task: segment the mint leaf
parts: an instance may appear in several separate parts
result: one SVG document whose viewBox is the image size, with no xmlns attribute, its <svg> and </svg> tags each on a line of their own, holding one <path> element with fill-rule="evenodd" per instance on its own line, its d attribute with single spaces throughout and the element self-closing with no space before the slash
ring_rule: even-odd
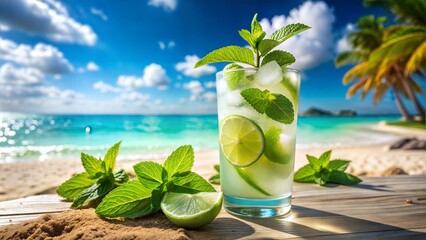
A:
<svg viewBox="0 0 426 240">
<path fill-rule="evenodd" d="M 258 45 L 258 49 L 261 53 L 261 56 L 264 56 L 270 51 L 277 46 L 281 44 L 281 42 L 271 39 L 264 39 L 260 41 Z"/>
<path fill-rule="evenodd" d="M 121 141 L 117 143 L 108 150 L 104 158 L 106 172 L 111 171 L 114 169 L 116 161 L 117 155 L 118 155 L 121 142 Z"/>
<path fill-rule="evenodd" d="M 263 30 L 261 25 L 257 20 L 257 14 L 255 14 L 252 20 L 251 27 L 251 33 L 255 42 L 255 44 L 253 47 L 254 49 L 258 48 L 255 46 L 264 38 L 266 34 Z"/>
<path fill-rule="evenodd" d="M 304 166 L 297 171 L 294 176 L 294 180 L 295 182 L 304 183 L 312 183 L 315 181 L 314 178 L 315 171 L 309 164 Z"/>
<path fill-rule="evenodd" d="M 229 64 L 227 65 L 226 65 L 223 72 L 223 76 L 230 90 L 234 90 L 238 88 L 245 79 L 245 73 L 244 68 L 237 64 Z"/>
<path fill-rule="evenodd" d="M 220 184 L 220 174 L 216 174 L 209 178 L 209 182 L 215 184 Z"/>
<path fill-rule="evenodd" d="M 114 182 L 118 185 L 124 184 L 124 183 L 128 182 L 129 178 L 127 173 L 126 173 L 124 169 L 121 169 L 117 171 L 114 174 Z"/>
<path fill-rule="evenodd" d="M 86 189 L 75 199 L 71 206 L 73 208 L 75 208 L 83 206 L 94 200 L 104 196 L 105 195 L 114 188 L 114 184 L 109 181 L 106 179 L 101 183 L 97 183 Z"/>
<path fill-rule="evenodd" d="M 283 95 L 274 93 L 272 94 L 275 98 L 272 99 L 268 105 L 265 112 L 267 116 L 276 121 L 287 124 L 291 124 L 293 122 L 294 118 L 294 112 L 293 105 L 289 99 Z"/>
<path fill-rule="evenodd" d="M 133 180 L 117 188 L 107 195 L 96 209 L 96 213 L 101 216 L 111 218 L 127 216 L 127 217 L 136 216 L 131 213 L 141 212 L 145 209 L 150 206 L 151 200 L 151 190 L 144 187 L 142 185 L 139 181 Z"/>
<path fill-rule="evenodd" d="M 138 206 L 124 214 L 121 217 L 129 218 L 132 219 L 145 216 L 156 212 L 160 209 L 161 201 L 161 199 L 163 195 L 163 191 L 158 189 L 152 191 L 148 206 L 143 207 L 143 205 Z"/>
<path fill-rule="evenodd" d="M 133 166 L 135 172 L 138 178 L 138 179 L 145 188 L 150 189 L 155 189 L 159 187 L 159 186 L 163 184 L 163 176 L 165 173 L 163 168 L 160 164 L 153 162 L 142 162 Z"/>
<path fill-rule="evenodd" d="M 262 91 L 260 89 L 254 88 L 249 88 L 244 90 L 240 93 L 245 100 L 258 112 L 263 114 L 266 110 L 269 105 L 269 99 L 270 93 L 268 90 Z"/>
<path fill-rule="evenodd" d="M 315 157 L 310 155 L 306 155 L 307 158 L 309 163 L 312 168 L 313 169 L 317 172 L 320 171 L 321 167 L 321 165 L 318 158 Z"/>
<path fill-rule="evenodd" d="M 310 29 L 310 27 L 306 25 L 299 23 L 295 23 L 297 24 L 290 24 L 281 28 L 273 33 L 270 37 L 272 39 L 280 42 L 281 43 L 293 36 L 306 30 Z"/>
<path fill-rule="evenodd" d="M 281 67 L 284 67 L 291 64 L 295 62 L 295 58 L 293 55 L 288 52 L 279 50 L 275 50 L 266 55 L 263 59 L 261 65 L 265 65 L 267 63 L 272 61 L 276 61 Z"/>
<path fill-rule="evenodd" d="M 214 165 L 214 169 L 218 172 L 220 172 L 220 165 L 216 164 L 218 165 Z"/>
<path fill-rule="evenodd" d="M 354 185 L 359 183 L 363 181 L 357 177 L 350 174 L 345 173 L 342 171 L 336 170 L 332 170 L 329 178 L 329 182 L 341 184 L 346 185 Z"/>
<path fill-rule="evenodd" d="M 319 165 L 320 163 L 321 167 L 326 168 L 330 161 L 331 156 L 331 152 L 333 151 L 330 150 L 325 152 L 320 156 L 319 161 Z"/>
<path fill-rule="evenodd" d="M 93 185 L 95 182 L 95 180 L 90 178 L 90 174 L 86 173 L 81 173 L 76 175 L 60 185 L 57 189 L 56 192 L 61 196 L 69 200 L 73 200 L 79 195 L 86 189 Z"/>
<path fill-rule="evenodd" d="M 213 51 L 209 53 L 195 64 L 195 68 L 208 64 L 218 62 L 236 62 L 245 63 L 254 66 L 254 53 L 249 49 L 244 47 L 234 46 L 228 46 Z"/>
<path fill-rule="evenodd" d="M 189 172 L 191 169 L 194 163 L 194 153 L 193 149 L 191 145 L 184 145 L 175 150 L 167 159 L 164 164 L 164 168 L 167 172 L 168 176 L 168 179 L 170 179 L 177 174 L 182 173 Z"/>
<path fill-rule="evenodd" d="M 331 160 L 327 166 L 327 168 L 330 170 L 334 170 L 345 171 L 346 169 L 349 165 L 350 161 L 344 160 Z"/>
<path fill-rule="evenodd" d="M 97 177 L 102 171 L 102 161 L 94 157 L 84 153 L 81 153 L 81 158 L 82 164 L 88 174 L 93 177 Z"/>
<path fill-rule="evenodd" d="M 254 48 L 256 48 L 256 41 L 253 37 L 252 34 L 247 30 L 243 29 L 239 31 L 239 35 L 245 40 Z"/>
<path fill-rule="evenodd" d="M 172 192 L 183 193 L 188 193 L 192 194 L 200 192 L 216 192 L 216 190 L 203 178 L 199 175 L 193 172 L 192 172 L 179 176 L 174 177 L 171 181 L 173 182 Z"/>
</svg>

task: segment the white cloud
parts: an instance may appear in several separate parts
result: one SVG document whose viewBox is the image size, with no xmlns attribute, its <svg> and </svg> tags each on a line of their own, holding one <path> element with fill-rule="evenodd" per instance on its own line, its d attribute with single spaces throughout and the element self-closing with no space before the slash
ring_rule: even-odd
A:
<svg viewBox="0 0 426 240">
<path fill-rule="evenodd" d="M 30 34 L 39 35 L 58 42 L 76 43 L 93 46 L 97 40 L 97 36 L 90 26 L 78 22 L 70 16 L 66 8 L 59 1 L 49 0 L 15 0 L 11 1 L 0 1 L 0 24 L 4 25 L 12 29 L 17 29 Z"/>
<path fill-rule="evenodd" d="M 216 94 L 213 92 L 206 92 L 204 88 L 202 86 L 199 80 L 193 80 L 189 82 L 184 84 L 183 87 L 185 89 L 190 91 L 191 92 L 191 96 L 189 97 L 190 101 L 194 102 L 199 101 L 204 101 L 211 102 L 215 100 L 216 98 Z"/>
<path fill-rule="evenodd" d="M 339 39 L 337 40 L 336 45 L 336 52 L 339 53 L 352 50 L 352 48 L 350 44 L 347 39 L 348 34 L 354 31 L 355 29 L 355 25 L 351 23 L 348 23 L 345 27 L 343 34 L 343 36 Z"/>
<path fill-rule="evenodd" d="M 149 0 L 148 5 L 156 7 L 161 7 L 165 10 L 168 11 L 172 11 L 176 9 L 177 5 L 177 0 Z"/>
<path fill-rule="evenodd" d="M 99 82 L 94 83 L 93 88 L 100 91 L 101 93 L 116 92 L 121 92 L 122 90 L 122 89 L 115 87 L 106 83 L 102 81 L 97 81 Z"/>
<path fill-rule="evenodd" d="M 187 55 L 186 57 L 185 55 L 185 60 L 186 61 L 177 63 L 175 67 L 177 71 L 182 72 L 185 76 L 194 77 L 198 78 L 199 77 L 212 74 L 216 72 L 217 71 L 216 67 L 210 65 L 206 65 L 199 67 L 195 69 L 194 68 L 195 63 L 201 59 L 198 56 L 194 55 Z"/>
<path fill-rule="evenodd" d="M 29 45 L 23 44 L 18 44 L 14 42 L 0 37 L 0 59 L 10 61 L 38 69 L 44 73 L 49 74 L 65 74 L 73 72 L 73 67 L 64 56 L 57 48 L 47 44 L 39 43 L 33 47 Z"/>
<path fill-rule="evenodd" d="M 268 36 L 275 31 L 286 25 L 293 23 L 303 23 L 313 28 L 287 40 L 277 48 L 290 52 L 295 56 L 296 60 L 292 67 L 300 69 L 306 69 L 314 67 L 333 58 L 334 46 L 332 30 L 332 23 L 334 22 L 335 18 L 333 11 L 325 2 L 321 1 L 316 2 L 309 1 L 302 3 L 298 8 L 292 9 L 287 17 L 283 15 L 275 16 L 270 20 L 266 19 L 262 19 L 260 22 L 267 35 Z"/>
<path fill-rule="evenodd" d="M 3 32 L 1 31 L 5 32 L 10 30 L 10 27 L 7 26 L 0 23 L 0 32 Z"/>
<path fill-rule="evenodd" d="M 205 88 L 215 88 L 216 86 L 216 82 L 214 81 L 208 81 L 210 82 L 205 82 L 204 84 Z"/>
<path fill-rule="evenodd" d="M 163 101 L 161 99 L 157 99 L 155 102 L 155 105 L 159 106 L 163 105 Z"/>
<path fill-rule="evenodd" d="M 174 47 L 175 46 L 175 42 L 173 41 L 169 41 L 168 43 L 161 41 L 158 42 L 158 43 L 161 50 L 165 50 L 167 48 L 169 49 Z"/>
<path fill-rule="evenodd" d="M 141 93 L 135 91 L 131 91 L 131 92 L 122 93 L 118 98 L 124 101 L 129 101 L 134 103 L 138 105 L 144 105 L 146 101 L 150 98 L 150 95 L 141 94 Z"/>
<path fill-rule="evenodd" d="M 91 9 L 91 13 L 94 15 L 99 16 L 102 20 L 107 21 L 108 19 L 107 15 L 100 9 L 97 9 L 93 7 Z"/>
<path fill-rule="evenodd" d="M 166 86 L 170 83 L 170 79 L 167 75 L 166 70 L 160 65 L 155 63 L 149 64 L 151 65 L 146 66 L 143 72 L 143 76 L 142 78 L 145 84 L 145 86 L 149 87 L 158 86 Z"/>
<path fill-rule="evenodd" d="M 130 75 L 120 75 L 117 80 L 117 85 L 121 87 L 123 87 L 127 89 L 136 89 L 140 88 L 144 86 L 144 82 L 142 78 Z"/>
<path fill-rule="evenodd" d="M 180 98 L 179 101 L 179 103 L 183 104 L 186 103 L 186 99 L 184 98 Z"/>
<path fill-rule="evenodd" d="M 98 71 L 100 69 L 98 65 L 92 61 L 91 61 L 86 65 L 86 69 L 89 71 Z"/>
<path fill-rule="evenodd" d="M 40 71 L 37 69 L 33 68 L 21 67 L 22 68 L 16 67 L 10 63 L 4 63 L 0 68 L 0 82 L 3 86 L 3 84 L 14 85 L 38 85 L 42 83 L 44 78 L 44 74 Z"/>
</svg>

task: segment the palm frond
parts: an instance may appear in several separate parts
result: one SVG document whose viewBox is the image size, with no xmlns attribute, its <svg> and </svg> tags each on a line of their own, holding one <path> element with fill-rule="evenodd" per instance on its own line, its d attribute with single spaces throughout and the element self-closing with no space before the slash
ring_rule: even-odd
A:
<svg viewBox="0 0 426 240">
<path fill-rule="evenodd" d="M 413 73 L 419 69 L 420 70 L 425 70 L 426 66 L 426 41 L 425 41 L 416 49 L 415 49 L 411 56 L 406 64 L 405 71 L 405 75 L 409 75 Z"/>
<path fill-rule="evenodd" d="M 350 98 L 363 87 L 367 80 L 368 79 L 365 79 L 361 80 L 351 86 L 348 90 L 346 94 L 346 98 Z"/>
<path fill-rule="evenodd" d="M 335 65 L 336 67 L 340 67 L 344 65 L 360 63 L 360 62 L 365 61 L 368 59 L 368 54 L 358 50 L 355 50 L 351 51 L 347 51 L 343 52 L 338 55 L 337 56 L 335 60 Z"/>
</svg>

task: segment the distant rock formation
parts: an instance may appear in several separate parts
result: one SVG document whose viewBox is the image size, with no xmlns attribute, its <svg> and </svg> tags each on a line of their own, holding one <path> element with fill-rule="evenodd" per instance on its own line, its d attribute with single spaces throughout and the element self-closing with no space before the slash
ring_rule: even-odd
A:
<svg viewBox="0 0 426 240">
<path fill-rule="evenodd" d="M 302 113 L 302 116 L 334 116 L 334 114 L 332 112 L 325 110 L 313 107 L 311 107 L 306 111 Z"/>
<path fill-rule="evenodd" d="M 338 112 L 338 116 L 356 116 L 357 114 L 357 112 L 352 110 L 341 110 Z"/>
</svg>

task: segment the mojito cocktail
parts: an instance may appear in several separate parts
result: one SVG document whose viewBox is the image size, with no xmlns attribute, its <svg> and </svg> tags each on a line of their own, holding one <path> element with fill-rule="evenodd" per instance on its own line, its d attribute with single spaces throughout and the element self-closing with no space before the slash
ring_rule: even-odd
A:
<svg viewBox="0 0 426 240">
<path fill-rule="evenodd" d="M 291 205 L 291 193 L 293 178 L 298 102 L 300 79 L 299 71 L 292 69 L 283 69 L 274 61 L 257 70 L 239 68 L 227 69 L 217 74 L 217 84 L 219 131 L 221 185 L 225 200 L 224 206 L 226 210 L 238 215 L 260 217 L 266 217 L 283 215 L 289 212 Z M 271 114 L 288 114 L 278 121 L 270 117 L 266 114 L 258 111 L 245 98 L 249 92 L 260 93 L 258 98 L 265 97 L 271 100 Z"/>
<path fill-rule="evenodd" d="M 310 27 L 300 23 L 290 24 L 279 29 L 271 34 L 266 38 L 266 33 L 258 21 L 256 13 L 251 24 L 251 30 L 242 29 L 238 33 L 251 47 L 227 46 L 210 52 L 195 64 L 195 68 L 208 64 L 218 62 L 232 62 L 216 75 L 219 128 L 220 158 L 220 171 L 221 187 L 224 194 L 224 206 L 227 211 L 236 215 L 251 217 L 272 217 L 287 214 L 291 208 L 291 196 L 295 150 L 298 104 L 300 81 L 300 71 L 286 67 L 297 61 L 290 52 L 274 49 L 288 39 L 297 34 L 309 29 Z"/>
</svg>

